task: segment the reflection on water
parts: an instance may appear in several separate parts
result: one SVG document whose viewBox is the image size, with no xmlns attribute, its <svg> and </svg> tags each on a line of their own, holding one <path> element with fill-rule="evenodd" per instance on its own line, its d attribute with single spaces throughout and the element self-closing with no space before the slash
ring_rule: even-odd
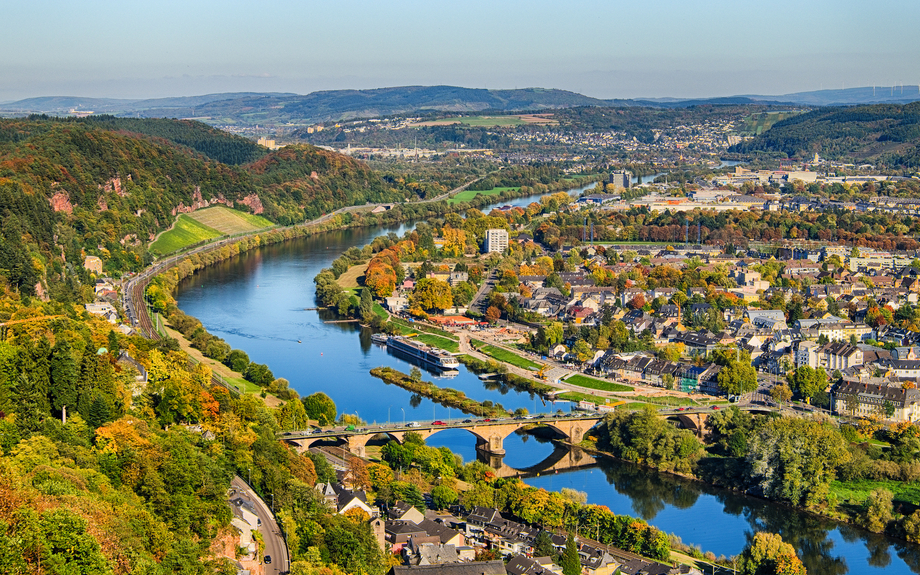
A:
<svg viewBox="0 0 920 575">
<path fill-rule="evenodd" d="M 450 410 L 368 375 L 371 368 L 386 365 L 408 373 L 412 366 L 371 343 L 370 332 L 354 323 L 328 324 L 323 322 L 338 318 L 332 311 L 306 309 L 316 307 L 313 277 L 349 247 L 361 246 L 389 230 L 401 234 L 407 227 L 335 231 L 254 250 L 208 268 L 182 282 L 176 292 L 180 309 L 201 320 L 210 332 L 225 339 L 233 348 L 245 350 L 254 362 L 268 364 L 276 376 L 287 378 L 302 396 L 321 390 L 332 397 L 341 412 L 355 413 L 369 422 L 428 420 L 448 417 Z M 779 533 L 799 550 L 810 574 L 877 573 L 920 573 L 920 548 L 770 503 L 645 470 L 632 465 L 604 460 L 597 467 L 570 472 L 549 473 L 526 479 L 527 483 L 553 490 L 568 487 L 587 492 L 591 503 L 605 504 L 616 513 L 641 516 L 663 530 L 717 554 L 738 554 L 755 532 L 765 530 Z M 540 413 L 553 412 L 564 403 L 546 404 L 530 393 L 520 393 L 497 381 L 483 382 L 463 367 L 449 385 L 476 400 L 499 402 L 509 409 L 523 408 Z M 559 455 L 551 442 L 515 433 L 506 438 L 504 464 L 516 469 L 528 469 Z M 476 457 L 476 439 L 470 432 L 446 429 L 429 438 L 429 445 L 445 445 L 469 462 Z"/>
<path fill-rule="evenodd" d="M 810 575 L 832 575 L 872 573 L 920 573 L 920 547 L 786 507 L 677 477 L 657 473 L 632 464 L 601 458 L 596 468 L 525 479 L 528 484 L 557 490 L 565 486 L 587 492 L 589 503 L 606 505 L 616 513 L 638 516 L 666 532 L 675 533 L 686 543 L 698 545 L 704 550 L 728 556 L 738 554 L 756 533 L 762 531 L 778 533 L 797 549 Z"/>
</svg>

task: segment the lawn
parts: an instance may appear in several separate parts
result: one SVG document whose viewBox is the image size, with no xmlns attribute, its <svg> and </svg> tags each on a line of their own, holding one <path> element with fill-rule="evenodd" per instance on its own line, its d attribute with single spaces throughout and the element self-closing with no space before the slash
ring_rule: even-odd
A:
<svg viewBox="0 0 920 575">
<path fill-rule="evenodd" d="M 428 345 L 440 348 L 452 353 L 456 353 L 459 352 L 459 342 L 432 334 L 420 332 L 417 336 L 414 336 L 414 338 Z"/>
<path fill-rule="evenodd" d="M 373 305 L 373 313 L 382 319 L 385 320 L 388 318 L 389 314 L 379 303 L 375 302 Z"/>
<path fill-rule="evenodd" d="M 202 223 L 182 213 L 178 218 L 173 228 L 161 234 L 154 243 L 150 244 L 150 251 L 161 255 L 172 253 L 192 245 L 221 236 L 221 232 Z"/>
<path fill-rule="evenodd" d="M 556 396 L 558 399 L 562 399 L 574 402 L 585 401 L 591 402 L 597 404 L 605 404 L 606 399 L 604 398 L 588 394 L 577 392 L 568 391 L 568 392 L 563 393 Z"/>
<path fill-rule="evenodd" d="M 446 339 L 457 340 L 457 337 L 449 332 L 435 328 L 430 327 L 417 323 L 408 322 L 404 320 L 394 317 L 392 317 L 389 323 L 398 327 L 401 334 L 418 333 L 426 333 L 436 335 Z"/>
<path fill-rule="evenodd" d="M 839 502 L 850 500 L 854 503 L 861 503 L 869 496 L 870 492 L 876 489 L 886 489 L 894 494 L 894 500 L 920 506 L 920 486 L 915 482 L 904 482 L 888 480 L 872 481 L 864 480 L 856 481 L 833 481 L 830 486 L 831 493 L 837 496 Z"/>
<path fill-rule="evenodd" d="M 336 281 L 343 288 L 357 288 L 363 284 L 363 279 L 364 273 L 367 268 L 367 263 L 364 263 L 352 266 L 342 274 L 339 277 Z M 358 280 L 362 278 L 362 282 Z"/>
<path fill-rule="evenodd" d="M 537 371 L 543 366 L 506 350 L 489 345 L 487 345 L 478 351 L 500 361 L 506 363 L 528 370 Z"/>
<path fill-rule="evenodd" d="M 670 396 L 657 396 L 653 397 L 639 396 L 635 396 L 635 399 L 639 399 L 656 404 L 670 406 L 693 406 L 698 405 L 697 403 L 688 397 Z"/>
<path fill-rule="evenodd" d="M 465 190 L 451 197 L 448 201 L 449 204 L 456 204 L 456 203 L 469 201 L 473 199 L 478 195 L 484 195 L 486 196 L 497 195 L 505 191 L 520 189 L 517 187 L 498 187 L 488 190 Z"/>
<path fill-rule="evenodd" d="M 570 384 L 597 390 L 613 392 L 628 391 L 633 391 L 632 387 L 627 386 L 607 381 L 576 374 L 571 376 L 563 381 Z"/>
<path fill-rule="evenodd" d="M 215 206 L 193 212 L 187 215 L 201 223 L 224 234 L 232 234 L 258 230 L 275 226 L 272 222 L 259 216 L 235 210 L 222 206 Z"/>
</svg>

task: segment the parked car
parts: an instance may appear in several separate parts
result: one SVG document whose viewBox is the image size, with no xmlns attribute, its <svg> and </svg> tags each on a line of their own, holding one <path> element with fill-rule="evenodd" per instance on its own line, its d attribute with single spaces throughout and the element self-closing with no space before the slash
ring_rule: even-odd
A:
<svg viewBox="0 0 920 575">
<path fill-rule="evenodd" d="M 267 564 L 271 564 L 272 560 L 270 555 L 265 555 L 264 558 L 264 563 Z"/>
</svg>

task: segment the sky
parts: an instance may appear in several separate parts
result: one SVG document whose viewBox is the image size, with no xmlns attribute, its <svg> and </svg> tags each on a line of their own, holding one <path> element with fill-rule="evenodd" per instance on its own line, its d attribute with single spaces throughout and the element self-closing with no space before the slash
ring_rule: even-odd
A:
<svg viewBox="0 0 920 575">
<path fill-rule="evenodd" d="M 920 37 L 915 28 L 920 19 L 920 3 L 915 0 L 746 0 L 467 1 L 361 0 L 154 0 L 7 0 L 4 4 L 4 32 L 0 37 L 0 102 L 40 96 L 147 98 L 242 91 L 307 93 L 318 90 L 353 89 L 408 85 L 449 85 L 495 89 L 537 87 L 565 89 L 600 98 L 673 97 L 712 97 L 745 94 L 781 94 L 831 88 L 920 83 Z"/>
</svg>

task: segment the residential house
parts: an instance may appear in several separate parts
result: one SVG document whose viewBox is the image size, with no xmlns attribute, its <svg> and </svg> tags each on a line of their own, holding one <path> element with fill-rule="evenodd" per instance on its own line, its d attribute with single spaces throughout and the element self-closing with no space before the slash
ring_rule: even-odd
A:
<svg viewBox="0 0 920 575">
<path fill-rule="evenodd" d="M 618 572 L 621 563 L 612 556 L 606 549 L 588 544 L 582 544 L 578 550 L 583 572 L 589 575 L 611 575 Z"/>
<path fill-rule="evenodd" d="M 838 370 L 842 371 L 846 369 L 863 363 L 863 352 L 859 347 L 843 342 L 831 342 L 821 347 L 818 351 L 818 356 L 819 366 L 824 368 L 829 373 Z"/>
<path fill-rule="evenodd" d="M 506 566 L 506 570 L 509 575 L 557 575 L 561 572 L 561 568 L 554 564 L 550 557 L 538 557 L 532 558 L 521 555 L 514 555 Z"/>
<path fill-rule="evenodd" d="M 432 565 L 402 565 L 392 567 L 387 575 L 506 575 L 505 563 L 501 560 L 492 560 L 494 561 L 476 562 L 466 562 Z"/>
</svg>

